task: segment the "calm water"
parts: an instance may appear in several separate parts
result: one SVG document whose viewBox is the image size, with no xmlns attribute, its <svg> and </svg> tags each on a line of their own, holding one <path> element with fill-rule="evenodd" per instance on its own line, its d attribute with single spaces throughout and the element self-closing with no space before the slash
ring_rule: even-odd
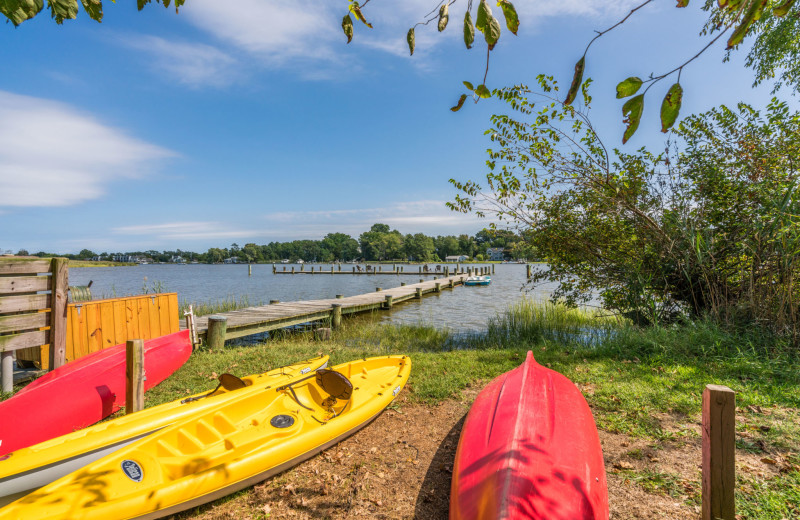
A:
<svg viewBox="0 0 800 520">
<path fill-rule="evenodd" d="M 267 303 L 272 299 L 288 301 L 334 298 L 337 293 L 347 296 L 373 292 L 377 286 L 386 289 L 399 286 L 402 281 L 411 284 L 419 281 L 419 276 L 393 275 L 272 275 L 272 264 L 252 265 L 252 276 L 248 276 L 248 265 L 176 265 L 156 264 L 127 267 L 72 268 L 69 272 L 69 285 L 86 285 L 92 280 L 92 294 L 96 298 L 142 294 L 144 286 L 151 293 L 156 285 L 164 292 L 177 292 L 179 300 L 192 303 L 213 302 L 229 298 L 248 297 L 251 304 Z M 496 264 L 491 285 L 484 287 L 459 287 L 452 291 L 444 290 L 438 295 L 429 295 L 422 299 L 396 305 L 392 312 L 380 313 L 380 320 L 397 323 L 416 323 L 445 327 L 458 332 L 472 332 L 484 330 L 489 319 L 526 295 L 522 290 L 526 276 L 526 266 L 522 264 Z M 533 298 L 546 299 L 550 293 L 545 287 L 527 295 Z M 405 265 L 405 271 L 418 270 L 418 266 Z M 353 270 L 350 264 L 341 266 L 343 270 Z M 322 264 L 323 269 L 330 269 L 330 264 Z M 427 280 L 432 280 L 431 276 L 422 276 Z"/>
</svg>

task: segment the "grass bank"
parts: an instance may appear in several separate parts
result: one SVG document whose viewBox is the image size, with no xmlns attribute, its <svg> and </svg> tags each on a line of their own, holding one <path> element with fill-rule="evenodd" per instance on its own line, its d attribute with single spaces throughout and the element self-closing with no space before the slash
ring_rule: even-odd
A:
<svg viewBox="0 0 800 520">
<path fill-rule="evenodd" d="M 744 518 L 776 520 L 800 517 L 800 395 L 800 363 L 795 351 L 783 340 L 753 331 L 731 332 L 705 321 L 665 328 L 640 329 L 611 318 L 552 306 L 523 302 L 492 321 L 485 335 L 466 337 L 428 327 L 393 326 L 349 321 L 326 343 L 315 342 L 310 334 L 297 334 L 276 338 L 263 345 L 198 352 L 176 375 L 147 394 L 148 406 L 215 386 L 217 373 L 249 374 L 327 352 L 334 364 L 365 356 L 394 353 L 411 354 L 414 364 L 405 402 L 433 408 L 448 399 L 461 399 L 464 389 L 480 387 L 492 378 L 519 365 L 531 349 L 539 362 L 569 377 L 580 387 L 590 404 L 603 437 L 611 488 L 630 488 L 650 501 L 659 498 L 681 506 L 684 512 L 695 512 L 700 500 L 699 455 L 701 396 L 705 384 L 726 384 L 737 392 L 737 509 Z"/>
</svg>

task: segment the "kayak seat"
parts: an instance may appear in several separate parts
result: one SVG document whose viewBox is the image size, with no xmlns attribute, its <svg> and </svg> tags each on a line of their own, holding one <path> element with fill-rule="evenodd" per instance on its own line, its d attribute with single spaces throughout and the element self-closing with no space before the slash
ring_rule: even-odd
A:
<svg viewBox="0 0 800 520">
<path fill-rule="evenodd" d="M 352 395 L 353 390 L 353 386 L 347 377 L 339 372 L 329 369 L 321 369 L 316 371 L 316 384 L 332 397 L 336 399 L 349 400 Z"/>
</svg>

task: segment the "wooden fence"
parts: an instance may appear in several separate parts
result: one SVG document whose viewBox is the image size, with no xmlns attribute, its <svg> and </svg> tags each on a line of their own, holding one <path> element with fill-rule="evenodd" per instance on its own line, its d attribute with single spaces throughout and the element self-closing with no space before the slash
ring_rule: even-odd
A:
<svg viewBox="0 0 800 520">
<path fill-rule="evenodd" d="M 42 359 L 46 359 L 48 366 L 57 367 L 65 363 L 66 335 L 66 316 L 68 281 L 68 260 L 63 258 L 48 259 L 8 257 L 0 259 L 0 353 L 2 372 L 2 390 L 11 391 L 13 379 L 13 352 L 30 347 L 40 348 Z"/>
<path fill-rule="evenodd" d="M 147 340 L 180 331 L 179 322 L 177 293 L 162 293 L 73 303 L 69 303 L 67 309 L 67 330 L 65 356 L 67 362 L 97 351 L 134 339 Z M 18 359 L 30 361 L 44 369 L 49 367 L 45 347 L 18 351 Z"/>
</svg>

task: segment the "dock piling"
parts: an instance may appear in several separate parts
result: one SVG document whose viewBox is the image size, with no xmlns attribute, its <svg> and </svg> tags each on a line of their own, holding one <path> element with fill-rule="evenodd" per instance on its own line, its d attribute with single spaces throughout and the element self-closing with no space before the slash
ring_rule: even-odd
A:
<svg viewBox="0 0 800 520">
<path fill-rule="evenodd" d="M 389 294 L 387 294 L 385 298 L 384 310 L 385 309 L 391 310 L 391 309 L 393 305 L 393 296 Z"/>
<path fill-rule="evenodd" d="M 208 318 L 208 323 L 207 342 L 210 349 L 220 349 L 224 347 L 227 328 L 227 317 L 218 315 L 213 315 Z"/>
<path fill-rule="evenodd" d="M 337 329 L 341 327 L 342 317 L 342 304 L 332 303 L 331 323 L 333 329 Z"/>
<path fill-rule="evenodd" d="M 418 287 L 416 289 L 416 293 L 415 298 L 418 299 L 422 300 L 422 288 Z"/>
<path fill-rule="evenodd" d="M 144 341 L 139 339 L 135 339 L 126 341 L 126 414 L 137 412 L 144 408 L 144 382 L 145 378 L 144 367 Z"/>
</svg>

